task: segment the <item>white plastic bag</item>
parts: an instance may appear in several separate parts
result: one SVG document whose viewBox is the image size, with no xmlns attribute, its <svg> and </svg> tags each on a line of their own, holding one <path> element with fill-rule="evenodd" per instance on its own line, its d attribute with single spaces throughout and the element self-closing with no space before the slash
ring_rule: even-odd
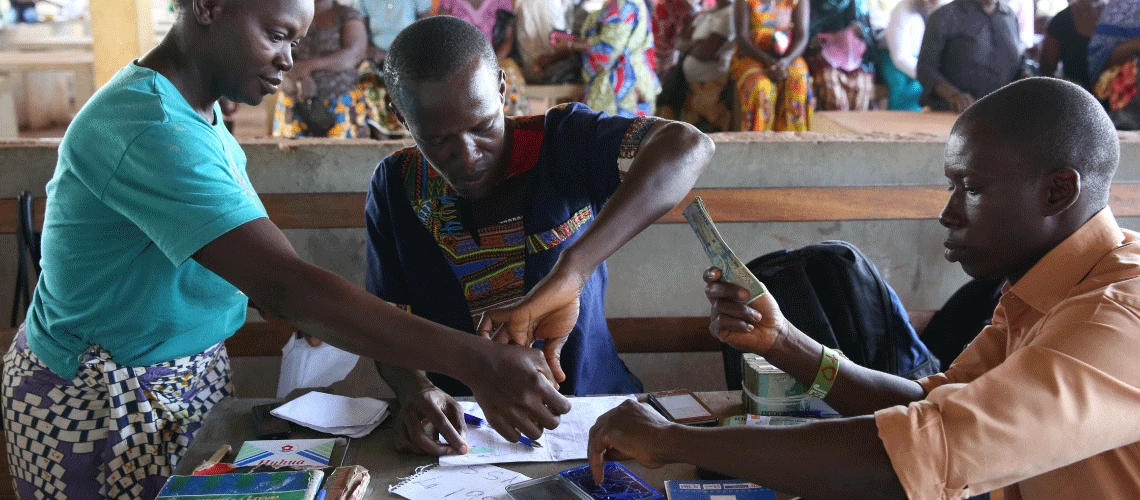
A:
<svg viewBox="0 0 1140 500">
<path fill-rule="evenodd" d="M 294 335 L 284 347 L 277 394 L 277 398 L 283 398 L 296 388 L 327 387 L 344 379 L 357 364 L 359 356 L 339 349 L 326 343 L 313 347 L 304 339 Z"/>
</svg>

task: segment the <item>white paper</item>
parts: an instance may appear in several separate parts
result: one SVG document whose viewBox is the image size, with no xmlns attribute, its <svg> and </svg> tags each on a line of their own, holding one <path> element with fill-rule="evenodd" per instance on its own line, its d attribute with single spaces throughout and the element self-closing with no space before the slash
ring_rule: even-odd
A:
<svg viewBox="0 0 1140 500">
<path fill-rule="evenodd" d="M 310 346 L 307 341 L 294 335 L 282 349 L 283 354 L 277 394 L 277 398 L 283 398 L 297 388 L 327 387 L 344 379 L 357 364 L 359 356 L 342 350 L 325 343 L 315 347 Z"/>
<path fill-rule="evenodd" d="M 389 487 L 389 492 L 394 493 L 410 500 L 434 500 L 443 498 L 495 500 L 510 500 L 505 489 L 509 485 L 529 480 L 529 476 L 491 465 L 451 466 L 430 467 L 396 485 Z"/>
<path fill-rule="evenodd" d="M 273 409 L 271 414 L 294 423 L 327 433 L 358 438 L 368 434 L 380 424 L 388 415 L 388 403 L 370 397 L 352 398 L 313 391 Z"/>
<path fill-rule="evenodd" d="M 488 424 L 478 428 L 468 426 L 466 435 L 469 451 L 466 455 L 449 455 L 440 457 L 440 464 L 450 466 L 463 465 L 520 462 L 551 462 L 586 459 L 589 431 L 599 416 L 627 400 L 635 400 L 633 396 L 591 397 L 571 398 L 572 408 L 569 413 L 561 416 L 560 425 L 555 429 L 546 431 L 538 441 L 542 448 L 535 448 L 517 443 L 511 443 L 501 436 Z M 484 419 L 484 414 L 476 403 L 462 402 L 463 411 Z"/>
</svg>

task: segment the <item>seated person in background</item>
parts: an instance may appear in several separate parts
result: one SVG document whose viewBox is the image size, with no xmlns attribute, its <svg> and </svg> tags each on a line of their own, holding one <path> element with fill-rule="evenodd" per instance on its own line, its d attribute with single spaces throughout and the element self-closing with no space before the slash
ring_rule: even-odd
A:
<svg viewBox="0 0 1140 500">
<path fill-rule="evenodd" d="M 1055 77 L 1059 62 L 1062 63 L 1062 77 L 1091 90 L 1092 86 L 1089 74 L 1088 51 L 1090 40 L 1098 20 L 1107 4 L 1107 0 L 1078 0 L 1061 11 L 1049 21 L 1041 51 L 1040 64 L 1041 76 Z"/>
<path fill-rule="evenodd" d="M 1110 183 L 1119 162 L 1119 140 L 1105 112 L 1085 89 L 1057 79 L 1035 78 L 1010 85 L 975 103 L 955 124 L 944 155 L 951 191 L 939 221 L 948 229 L 946 257 L 974 277 L 1009 279 L 992 321 L 945 372 L 915 382 L 843 361 L 787 322 L 768 293 L 747 306 L 740 302 L 746 291 L 719 281 L 717 269 L 706 274 L 706 294 L 713 305 L 711 333 L 742 350 L 758 353 L 811 388 L 846 417 L 793 427 L 696 428 L 673 424 L 638 404 L 626 404 L 599 418 L 590 435 L 590 464 L 597 469 L 607 451 L 631 456 L 649 467 L 680 461 L 791 493 L 813 498 L 962 498 L 1004 487 L 1006 499 L 1140 498 L 1140 428 L 1132 419 L 1140 409 L 1140 375 L 1135 361 L 1140 335 L 1140 234 L 1120 228 L 1107 205 Z M 829 384 L 819 373 L 833 373 Z"/>
<path fill-rule="evenodd" d="M 474 26 L 453 17 L 439 16 L 418 21 L 395 38 L 385 72 L 396 110 L 417 144 L 386 157 L 375 170 L 366 204 L 367 250 L 366 289 L 385 300 L 403 306 L 415 315 L 474 334 L 477 330 L 488 337 L 504 322 L 515 336 L 537 327 L 539 338 L 553 338 L 542 346 L 564 394 L 634 394 L 643 388 L 618 356 L 606 324 L 604 304 L 607 275 L 604 259 L 681 201 L 711 157 L 713 142 L 690 125 L 651 118 L 623 118 L 597 113 L 578 103 L 553 108 L 544 116 L 503 119 L 504 81 L 489 43 Z M 452 395 L 468 395 L 468 387 L 448 377 L 383 365 L 378 368 L 400 399 L 400 446 L 438 455 L 463 449 L 456 430 L 464 427 Z M 443 445 L 424 432 L 424 421 L 446 436 L 450 446 Z M 524 298 L 539 307 L 495 309 Z M 627 174 L 618 166 L 629 160 Z"/>
<path fill-rule="evenodd" d="M 923 89 L 917 78 L 917 65 L 926 24 L 927 17 L 942 4 L 941 0 L 903 0 L 892 10 L 885 37 L 888 50 L 880 52 L 880 61 L 882 73 L 889 90 L 888 110 L 922 111 L 919 101 Z"/>
<path fill-rule="evenodd" d="M 405 136 L 406 132 L 389 110 L 387 93 L 381 73 L 386 55 L 392 41 L 400 31 L 418 19 L 429 15 L 432 8 L 432 0 L 354 0 L 353 6 L 364 15 L 368 32 L 367 61 L 358 69 L 361 76 L 360 88 L 365 100 L 365 110 L 369 114 L 370 124 L 376 127 L 379 138 Z"/>
<path fill-rule="evenodd" d="M 1105 9 L 1099 21 L 1089 46 L 1089 63 L 1090 77 L 1094 83 L 1094 94 L 1105 104 L 1114 123 L 1119 130 L 1140 130 L 1140 99 L 1136 99 L 1138 65 L 1140 61 L 1140 0 L 1113 0 Z"/>
<path fill-rule="evenodd" d="M 806 61 L 802 57 L 808 41 L 809 0 L 735 0 L 734 17 L 736 37 L 735 52 L 730 65 L 730 73 L 735 85 L 739 107 L 741 131 L 809 131 L 814 104 L 811 79 Z"/>
<path fill-rule="evenodd" d="M 513 11 L 513 4 L 511 0 L 440 0 L 438 4 L 437 15 L 450 15 L 470 23 L 478 28 L 488 40 L 491 40 L 496 20 L 496 13 L 500 10 Z"/>
<path fill-rule="evenodd" d="M 685 32 L 691 25 L 701 8 L 700 2 L 696 0 L 660 0 L 656 2 L 647 2 L 652 12 L 652 26 L 655 60 L 655 69 L 658 75 L 663 78 L 679 61 L 679 57 L 685 52 L 677 45 Z"/>
<path fill-rule="evenodd" d="M 494 48 L 500 69 L 503 73 L 506 86 L 504 112 L 506 116 L 514 116 L 529 114 L 529 104 L 526 98 L 526 83 L 525 78 L 518 64 L 513 57 L 515 44 L 514 40 L 516 17 L 512 12 L 500 9 L 497 13 L 497 19 L 492 38 L 492 47 Z"/>
<path fill-rule="evenodd" d="M 1017 19 L 1009 7 L 997 0 L 954 0 L 931 14 L 927 20 L 917 68 L 917 76 L 923 88 L 921 104 L 935 110 L 961 113 L 975 101 L 1015 80 L 1020 70 L 1021 55 Z"/>
<path fill-rule="evenodd" d="M 36 9 L 36 4 L 38 0 L 9 0 L 10 7 L 9 16 L 9 21 L 13 24 L 23 23 L 32 24 L 39 22 L 40 17 Z"/>
<path fill-rule="evenodd" d="M 589 14 L 583 24 L 578 40 L 561 42 L 559 48 L 579 53 L 582 61 L 582 74 L 585 84 L 584 101 L 591 109 L 625 117 L 652 116 L 655 112 L 656 96 L 662 90 L 659 80 L 653 69 L 654 39 L 651 31 L 649 10 L 644 0 L 605 0 L 600 9 Z"/>
<path fill-rule="evenodd" d="M 550 35 L 552 31 L 574 32 L 569 22 L 575 2 L 571 0 L 514 0 L 514 13 L 517 17 L 515 30 L 517 47 L 523 72 L 528 82 L 539 84 L 563 83 L 577 76 L 576 71 L 572 71 L 574 63 L 565 58 L 563 64 L 552 66 L 541 64 L 543 56 L 549 57 L 557 51 L 550 41 Z"/>
<path fill-rule="evenodd" d="M 874 94 L 874 64 L 876 48 L 870 24 L 868 0 L 812 0 L 809 21 L 810 48 L 806 59 L 810 68 L 817 100 L 816 110 L 863 111 L 870 109 Z"/>
<path fill-rule="evenodd" d="M 406 27 L 418 19 L 429 15 L 432 7 L 432 0 L 354 0 L 353 7 L 362 13 L 366 19 L 369 38 L 369 42 L 367 50 L 367 58 L 375 63 L 382 64 L 386 57 L 387 52 L 395 36 Z"/>
<path fill-rule="evenodd" d="M 682 52 L 687 54 L 682 62 L 682 70 L 688 85 L 688 91 L 681 115 L 681 120 L 695 124 L 704 131 L 725 131 L 729 130 L 731 113 L 722 97 L 727 82 L 728 70 L 734 51 L 733 0 L 718 0 L 714 8 L 703 11 L 694 19 L 691 28 L 686 31 L 679 43 Z"/>
<path fill-rule="evenodd" d="M 315 17 L 307 35 L 299 41 L 293 51 L 293 69 L 285 75 L 281 94 L 278 99 L 274 117 L 273 136 L 290 138 L 301 137 L 365 138 L 372 136 L 367 121 L 366 101 L 359 87 L 358 65 L 366 58 L 367 34 L 360 11 L 331 0 L 315 0 Z"/>
</svg>

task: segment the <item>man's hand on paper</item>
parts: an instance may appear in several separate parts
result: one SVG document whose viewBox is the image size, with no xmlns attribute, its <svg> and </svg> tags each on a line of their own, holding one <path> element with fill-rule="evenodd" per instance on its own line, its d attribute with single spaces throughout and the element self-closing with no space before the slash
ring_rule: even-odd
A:
<svg viewBox="0 0 1140 500">
<path fill-rule="evenodd" d="M 435 387 L 429 387 L 400 400 L 400 409 L 398 417 L 398 429 L 395 439 L 396 450 L 415 453 L 424 453 L 436 456 L 467 453 L 468 447 L 464 437 L 465 427 L 462 409 L 452 397 Z M 448 444 L 440 443 L 438 439 L 442 435 Z"/>
<path fill-rule="evenodd" d="M 471 367 L 471 376 L 464 377 L 461 381 L 468 385 L 484 413 L 487 421 L 503 438 L 516 443 L 522 434 L 532 439 L 540 438 L 544 429 L 553 429 L 559 425 L 559 416 L 568 412 L 572 405 L 554 386 L 554 379 L 547 362 L 539 351 L 526 347 L 503 345 L 486 342 L 484 347 L 478 349 Z"/>
<path fill-rule="evenodd" d="M 603 478 L 603 465 L 608 460 L 616 460 L 633 459 L 643 466 L 650 468 L 658 468 L 669 462 L 660 452 L 659 445 L 666 441 L 663 437 L 667 435 L 676 424 L 670 422 L 658 413 L 637 402 L 629 400 L 599 417 L 590 431 L 588 447 L 588 460 L 596 482 L 600 484 Z"/>
<path fill-rule="evenodd" d="M 782 314 L 772 294 L 766 292 L 749 304 L 742 303 L 749 295 L 748 290 L 733 284 L 721 281 L 722 273 L 720 269 L 711 266 L 702 277 L 707 284 L 705 293 L 711 304 L 710 323 L 710 333 L 715 337 L 739 350 L 763 355 L 770 350 L 777 340 L 786 334 L 790 325 Z"/>
<path fill-rule="evenodd" d="M 537 340 L 544 340 L 543 350 L 556 384 L 566 380 L 566 376 L 560 365 L 561 350 L 578 319 L 580 304 L 580 295 L 588 277 L 572 272 L 562 270 L 558 266 L 542 280 L 518 303 L 512 306 L 486 311 L 478 324 L 478 333 L 501 344 L 514 344 L 530 348 Z"/>
</svg>

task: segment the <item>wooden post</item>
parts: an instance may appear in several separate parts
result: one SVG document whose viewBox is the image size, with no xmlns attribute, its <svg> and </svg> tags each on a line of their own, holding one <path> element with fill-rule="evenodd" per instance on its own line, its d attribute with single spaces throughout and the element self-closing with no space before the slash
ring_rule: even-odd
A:
<svg viewBox="0 0 1140 500">
<path fill-rule="evenodd" d="M 94 59 L 94 82 L 96 86 L 103 86 L 116 72 L 154 47 L 155 39 L 152 16 L 152 0 L 98 0 L 90 3 Z"/>
</svg>

